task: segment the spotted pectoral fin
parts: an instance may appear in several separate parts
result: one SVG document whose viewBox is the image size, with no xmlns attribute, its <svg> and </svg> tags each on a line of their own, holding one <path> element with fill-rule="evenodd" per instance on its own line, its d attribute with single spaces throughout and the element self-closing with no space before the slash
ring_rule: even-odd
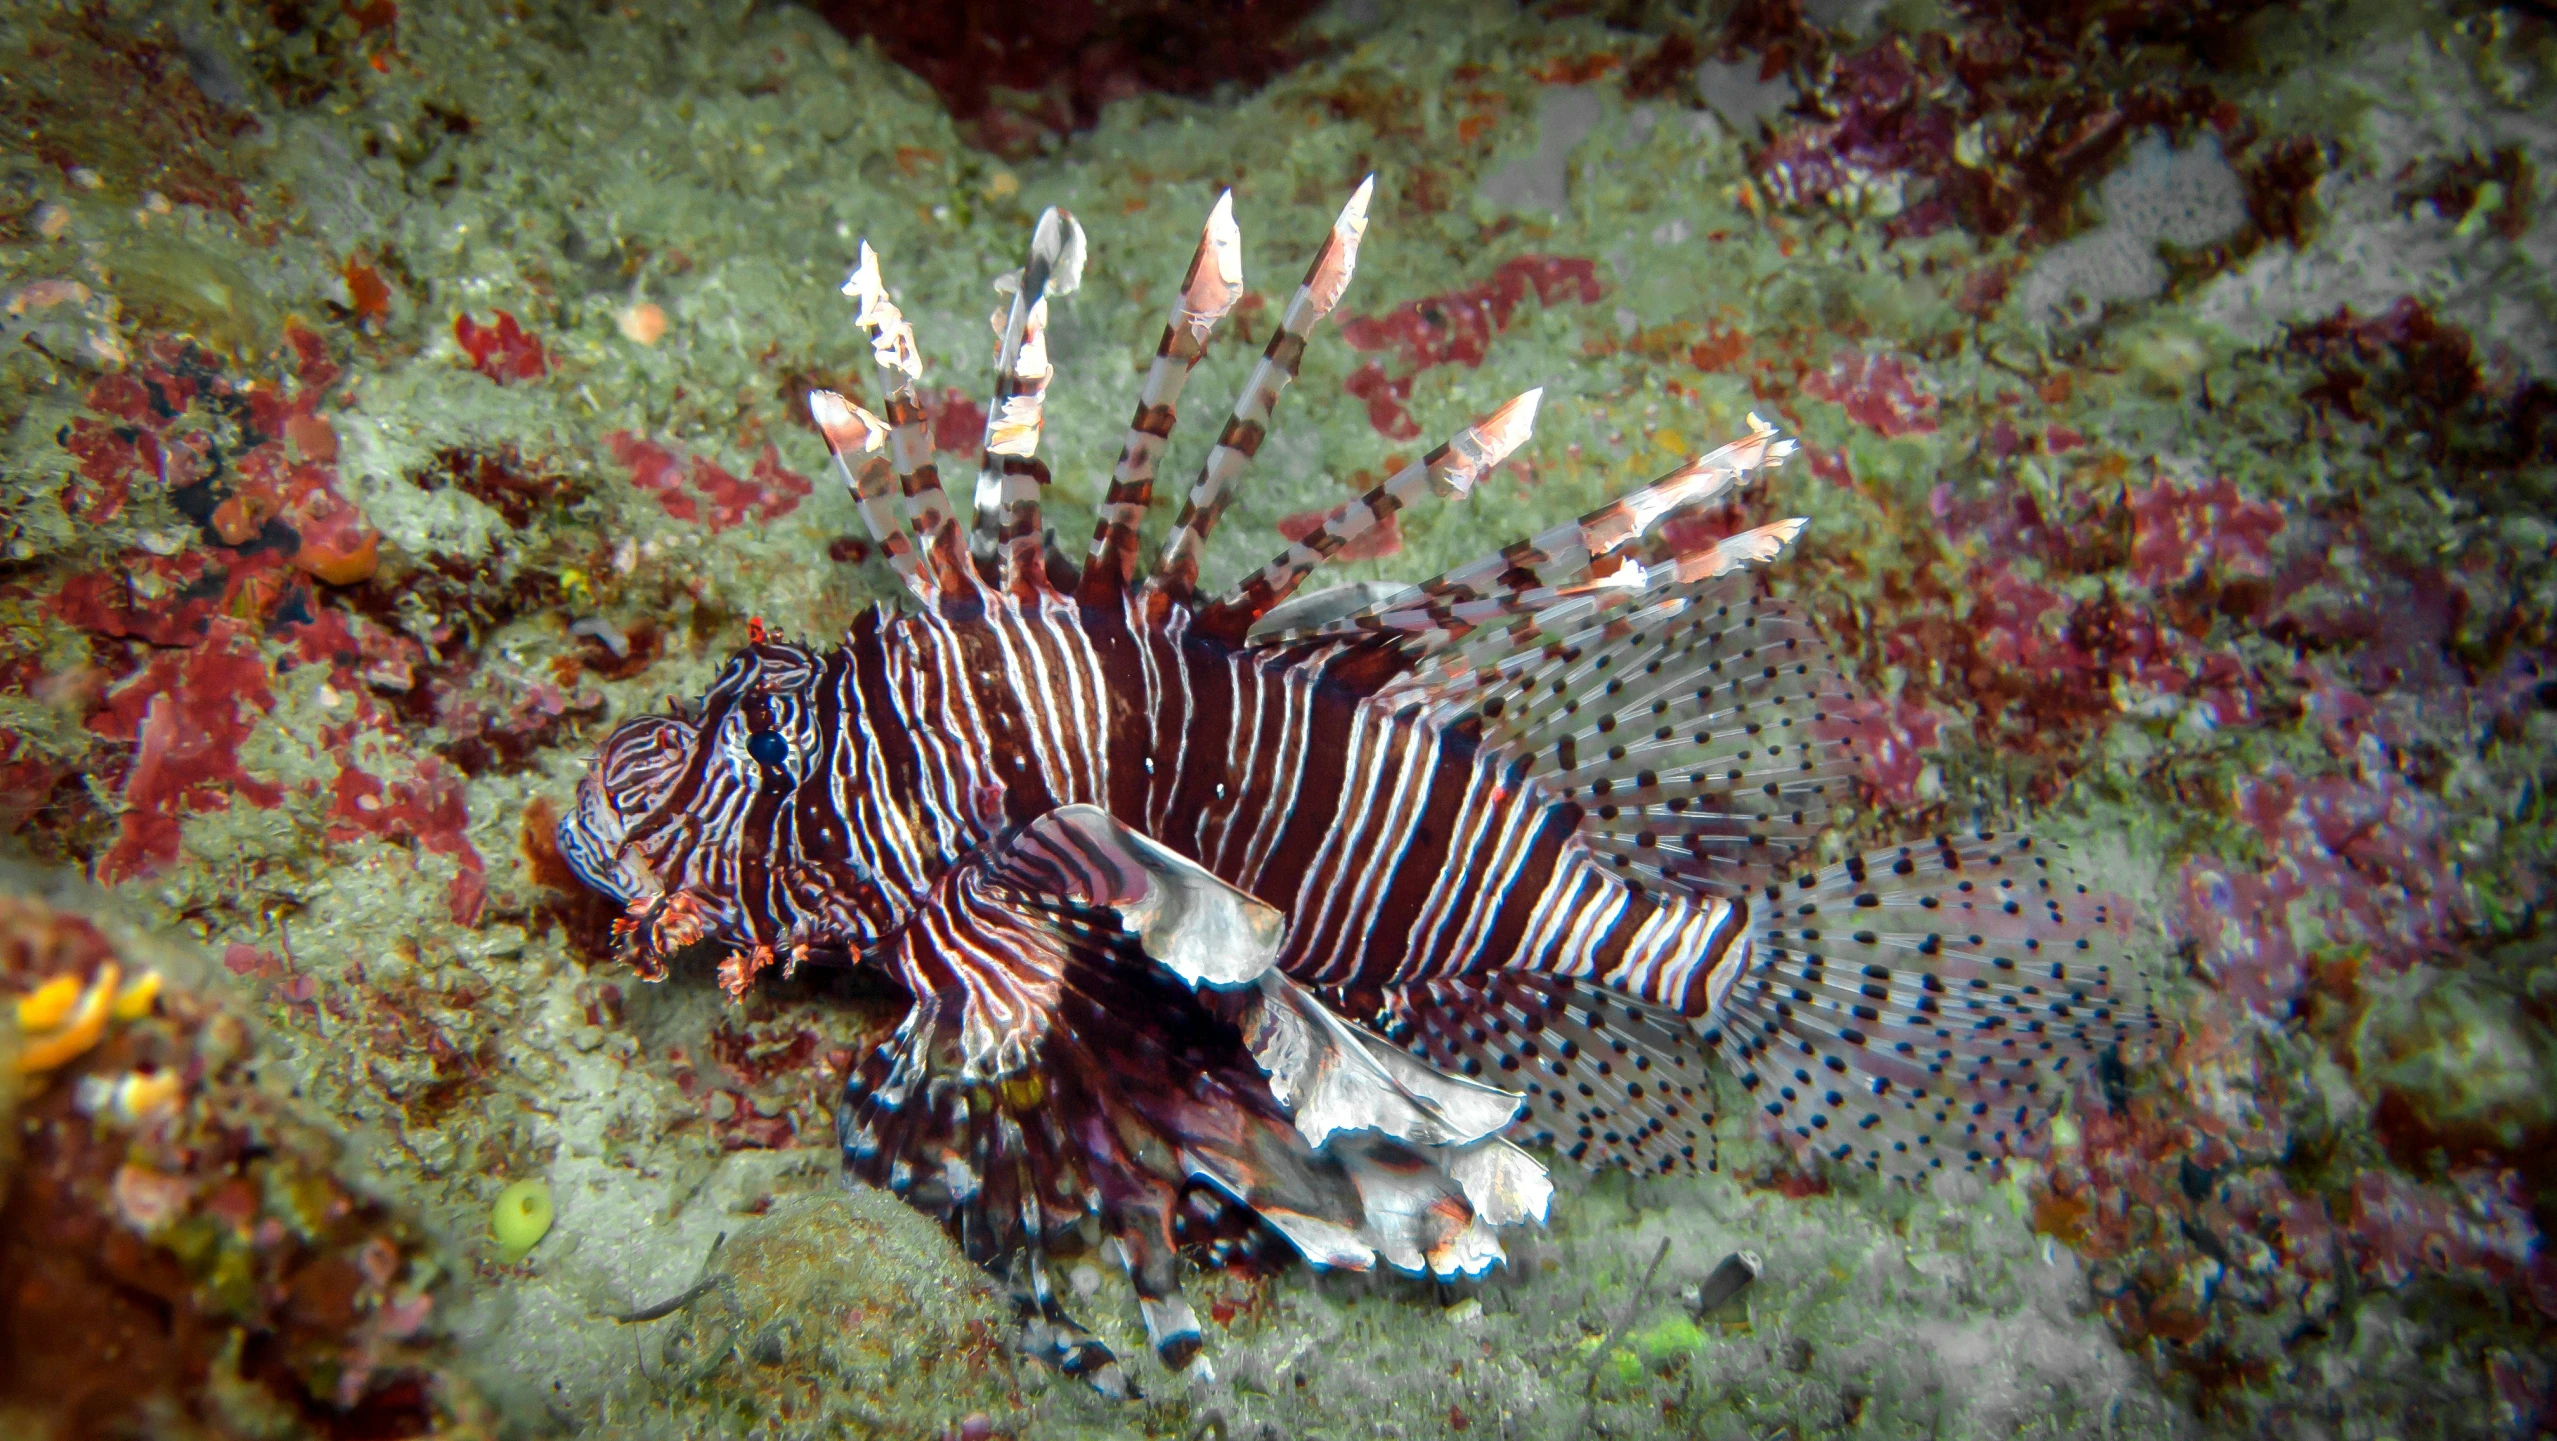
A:
<svg viewBox="0 0 2557 1441">
<path fill-rule="evenodd" d="M 1013 886 L 1086 909 L 1111 911 L 1147 954 L 1192 987 L 1229 988 L 1251 984 L 1272 970 L 1283 938 L 1283 913 L 1220 879 L 1204 867 L 1088 804 L 1055 809 L 1030 823 L 1006 844 L 996 862 L 997 874 Z"/>
<path fill-rule="evenodd" d="M 2052 1117 L 2106 1053 L 2138 1048 L 2161 1027 L 2127 903 L 2078 879 L 2062 848 L 2026 834 L 1979 831 L 1868 852 L 1765 891 L 1748 944 L 1749 962 L 1703 1040 L 1734 1069 L 1769 1131 L 1801 1152 L 1907 1179 L 2039 1152 Z"/>
</svg>

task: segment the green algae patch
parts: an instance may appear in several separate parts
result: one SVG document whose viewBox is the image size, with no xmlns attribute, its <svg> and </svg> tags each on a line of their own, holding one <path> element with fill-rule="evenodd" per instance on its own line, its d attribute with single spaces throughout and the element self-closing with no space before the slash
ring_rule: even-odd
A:
<svg viewBox="0 0 2557 1441">
<path fill-rule="evenodd" d="M 554 1206 L 550 1186 L 537 1178 L 510 1183 L 499 1195 L 491 1214 L 491 1233 L 498 1242 L 506 1262 L 512 1264 L 521 1260 L 550 1230 L 554 1217 Z"/>
<path fill-rule="evenodd" d="M 1629 1338 L 1631 1345 L 1647 1362 L 1658 1362 L 1693 1353 L 1702 1348 L 1706 1339 L 1702 1330 L 1686 1317 L 1674 1316 Z"/>
</svg>

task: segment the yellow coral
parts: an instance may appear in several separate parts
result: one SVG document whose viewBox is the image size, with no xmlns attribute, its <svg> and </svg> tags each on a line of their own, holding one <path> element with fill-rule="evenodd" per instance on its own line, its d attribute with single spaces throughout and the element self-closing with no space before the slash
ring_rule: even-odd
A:
<svg viewBox="0 0 2557 1441">
<path fill-rule="evenodd" d="M 120 965 L 113 961 L 103 962 L 87 987 L 80 990 L 75 1004 L 67 1008 L 56 1007 L 47 994 L 62 982 L 57 981 L 22 1001 L 19 1010 L 21 1025 L 25 1027 L 29 1001 L 45 1001 L 35 1011 L 43 1018 L 51 1007 L 51 1025 L 25 1028 L 42 1033 L 31 1035 L 14 1062 L 20 1074 L 37 1074 L 54 1070 L 83 1054 L 103 1037 L 122 976 Z"/>
<path fill-rule="evenodd" d="M 115 993 L 110 1009 L 114 1018 L 121 1021 L 137 1020 L 148 1014 L 162 987 L 163 981 L 158 971 L 145 971 Z"/>
<path fill-rule="evenodd" d="M 118 1118 L 128 1122 L 137 1122 L 174 1105 L 181 1095 L 182 1083 L 177 1071 L 164 1069 L 148 1073 L 136 1072 L 128 1073 L 116 1084 L 113 1107 Z"/>
<path fill-rule="evenodd" d="M 79 998 L 81 987 L 76 977 L 67 975 L 57 977 L 16 1001 L 16 1018 L 20 1029 L 28 1031 L 49 1030 L 61 1024 Z"/>
</svg>

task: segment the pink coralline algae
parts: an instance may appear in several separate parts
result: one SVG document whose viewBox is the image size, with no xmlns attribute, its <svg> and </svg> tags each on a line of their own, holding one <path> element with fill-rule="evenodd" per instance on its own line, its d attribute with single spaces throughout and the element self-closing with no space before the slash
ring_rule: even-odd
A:
<svg viewBox="0 0 2557 1441">
<path fill-rule="evenodd" d="M 183 486 L 209 473 L 208 447 L 200 433 L 168 445 L 147 427 L 115 423 L 121 412 L 149 416 L 149 399 L 126 377 L 118 375 L 93 387 L 90 404 L 102 414 L 76 416 L 62 434 L 61 443 L 75 460 L 78 478 L 65 498 L 66 509 L 78 520 L 101 524 L 121 515 L 136 482 L 170 477 L 172 486 Z"/>
<path fill-rule="evenodd" d="M 2557 1318 L 2557 1258 L 2542 1251 L 2526 1187 L 2515 1172 L 2477 1170 L 2453 1173 L 2445 1186 L 2424 1185 L 2392 1173 L 2365 1171 L 2353 1183 L 2348 1235 L 2363 1272 L 2394 1288 L 2422 1274 L 2475 1278 L 2518 1289 L 2545 1315 Z"/>
<path fill-rule="evenodd" d="M 366 837 L 411 842 L 456 861 L 460 871 L 447 890 L 448 911 L 457 925 L 476 926 L 486 897 L 485 862 L 467 838 L 468 817 L 462 778 L 432 756 L 418 757 L 413 778 L 386 781 L 346 761 L 331 787 L 331 805 L 327 814 L 330 840 L 343 841 Z"/>
<path fill-rule="evenodd" d="M 374 577 L 378 537 L 336 486 L 337 435 L 323 406 L 340 373 L 315 334 L 290 330 L 290 377 L 240 376 L 200 346 L 159 336 L 140 341 L 136 366 L 93 385 L 83 414 L 62 435 L 80 470 L 68 508 L 83 519 L 115 513 L 140 485 L 156 485 L 200 527 L 194 542 L 168 555 L 128 549 L 106 568 L 67 576 L 42 602 L 53 617 L 87 636 L 101 692 L 83 706 L 87 728 L 104 743 L 92 770 L 120 799 L 114 840 L 95 860 L 96 877 L 109 883 L 150 877 L 180 861 L 187 818 L 244 805 L 326 807 L 333 841 L 374 835 L 450 855 L 462 870 L 449 899 L 455 920 L 475 924 L 482 909 L 484 861 L 468 843 L 461 781 L 431 756 L 415 756 L 408 737 L 436 660 L 419 641 L 353 610 L 345 588 Z M 309 664 L 326 668 L 330 719 L 299 739 L 337 766 L 334 781 L 286 784 L 255 774 L 239 754 L 276 706 L 273 676 Z M 386 781 L 355 764 L 356 745 L 371 736 L 392 768 Z"/>
<path fill-rule="evenodd" d="M 1851 461 L 1843 447 L 1823 447 L 1805 442 L 1800 448 L 1810 473 L 1818 480 L 1842 489 L 1852 489 L 1856 483 Z"/>
<path fill-rule="evenodd" d="M 925 397 L 926 410 L 934 450 L 971 458 L 979 453 L 987 421 L 986 412 L 968 392 L 954 386 L 945 388 L 938 397 Z"/>
<path fill-rule="evenodd" d="M 2192 691 L 2197 674 L 2193 643 L 2144 609 L 2111 595 L 2080 602 L 1998 565 L 1974 577 L 1979 595 L 1969 618 L 1981 660 L 2022 685 L 2025 717 L 2038 723 L 2107 714 L 2147 696 L 2178 697 Z M 2246 719 L 2248 703 L 2240 690 L 2225 687 L 2213 699 L 2215 721 L 2224 724 Z"/>
<path fill-rule="evenodd" d="M 2162 590 L 2188 581 L 2212 565 L 2233 576 L 2264 577 L 2271 573 L 2270 546 L 2285 524 L 2280 508 L 2244 498 L 2231 481 L 2223 477 L 2188 490 L 2163 479 L 2129 496 L 2134 528 L 2131 561 L 2132 579 L 2151 590 Z"/>
<path fill-rule="evenodd" d="M 1347 392 L 1365 403 L 1373 429 L 1391 439 L 1413 439 L 1421 430 L 1404 409 L 1415 374 L 1451 362 L 1479 368 L 1492 338 L 1507 328 L 1516 309 L 1532 290 L 1540 304 L 1551 306 L 1564 298 L 1592 304 L 1603 294 L 1593 261 L 1581 258 L 1525 255 L 1502 263 L 1489 278 L 1472 286 L 1412 301 L 1382 315 L 1344 318 L 1339 329 L 1352 348 L 1364 352 L 1394 350 L 1401 373 L 1390 376 L 1381 361 L 1370 361 L 1353 372 L 1344 385 Z"/>
<path fill-rule="evenodd" d="M 498 309 L 494 323 L 484 327 L 464 313 L 454 323 L 454 340 L 471 359 L 473 370 L 500 384 L 538 379 L 547 374 L 552 366 L 540 340 L 522 328 L 512 313 Z"/>
<path fill-rule="evenodd" d="M 791 513 L 813 488 L 809 479 L 780 465 L 777 448 L 767 442 L 745 479 L 702 457 L 691 456 L 623 429 L 611 433 L 606 441 L 616 460 L 630 469 L 632 486 L 655 496 L 662 510 L 675 520 L 705 520 L 715 534 L 750 520 L 768 523 Z"/>
<path fill-rule="evenodd" d="M 2210 638 L 2212 617 L 2243 602 L 2247 613 L 2261 613 L 2286 586 L 2273 572 L 2271 544 L 2283 521 L 2272 507 L 2246 501 L 2224 480 L 2187 490 L 2161 480 L 2130 495 L 2133 557 L 2128 576 L 2090 596 L 2073 594 L 2035 577 L 2109 570 L 2121 560 L 2098 549 L 2105 531 L 2102 512 L 2049 518 L 2021 487 L 2000 487 L 1994 494 L 1964 499 L 1948 484 L 1935 487 L 1929 509 L 1947 534 L 1978 554 L 1961 588 L 1972 600 L 1959 625 L 1907 622 L 1884 636 L 1884 661 L 1960 681 L 1985 717 L 2021 727 L 2017 739 L 2036 748 L 2072 744 L 2092 728 L 2126 712 L 2161 719 L 2189 715 L 2216 728 L 2259 724 L 2265 683 L 2231 644 Z M 2195 600 L 2186 589 L 2207 580 L 2218 587 Z"/>
<path fill-rule="evenodd" d="M 2420 960 L 2449 953 L 2469 916 L 2438 802 L 2383 765 L 2360 776 L 2300 777 L 2280 768 L 2236 782 L 2238 814 L 2262 837 L 2271 857 L 2261 869 L 2237 866 L 2207 855 L 2187 862 L 2179 880 L 2182 928 L 2201 944 L 2201 959 L 2221 990 L 2268 1020 L 2287 1019 L 2320 962 L 2349 958 L 2382 972 L 2396 973 Z"/>
<path fill-rule="evenodd" d="M 404 692 L 414 689 L 428 660 L 426 648 L 415 638 L 334 607 L 321 607 L 306 621 L 291 621 L 278 628 L 289 649 L 277 664 L 283 672 L 303 664 L 321 664 L 330 667 L 332 683 L 356 695 L 352 724 L 327 728 L 329 745 L 341 744 L 362 728 L 382 728 L 383 718 L 371 691 Z"/>
<path fill-rule="evenodd" d="M 245 615 L 263 616 L 285 588 L 284 562 L 273 550 L 256 548 L 233 557 L 212 550 L 190 549 L 168 558 L 137 550 L 122 554 L 111 569 L 70 576 L 53 594 L 49 607 L 57 619 L 93 636 L 135 640 L 157 647 L 189 647 L 209 638 L 218 620 Z"/>
<path fill-rule="evenodd" d="M 141 344 L 132 370 L 100 379 L 86 395 L 86 411 L 61 431 L 61 443 L 77 463 L 65 506 L 77 518 L 97 524 L 118 515 L 137 485 L 157 486 L 217 544 L 240 551 L 275 549 L 296 568 L 328 584 L 353 584 L 374 573 L 379 539 L 362 513 L 337 487 L 338 438 L 323 405 L 342 374 L 317 335 L 295 326 L 287 330 L 292 366 L 290 378 L 235 375 L 209 352 L 187 341 L 160 336 Z"/>
<path fill-rule="evenodd" d="M 239 623 L 215 621 L 205 641 L 191 650 L 157 653 L 139 674 L 109 694 L 105 709 L 89 722 L 94 733 L 134 746 L 121 789 L 125 808 L 114 844 L 97 863 L 98 879 L 110 882 L 152 875 L 179 859 L 181 822 L 185 815 L 227 809 L 235 798 L 262 808 L 279 804 L 283 791 L 241 769 L 237 750 L 272 704 L 264 661 Z"/>
<path fill-rule="evenodd" d="M 1540 304 L 1553 305 L 1561 296 L 1592 304 L 1603 294 L 1592 260 L 1580 258 L 1525 256 L 1506 261 L 1486 280 L 1469 287 L 1411 301 L 1381 316 L 1349 317 L 1340 324 L 1343 337 L 1353 348 L 1365 352 L 1395 349 L 1407 370 L 1415 371 L 1453 362 L 1479 368 L 1486 357 L 1490 340 L 1508 327 L 1515 309 L 1532 289 Z"/>
<path fill-rule="evenodd" d="M 437 699 L 436 717 L 449 736 L 436 749 L 472 777 L 492 770 L 506 775 L 534 768 L 543 749 L 564 743 L 566 732 L 578 721 L 595 718 L 604 710 L 604 698 L 590 690 L 565 691 L 547 682 L 525 683 L 521 677 L 484 676 L 479 686 L 445 693 Z"/>
<path fill-rule="evenodd" d="M 1417 439 L 1422 433 L 1405 408 L 1412 392 L 1414 376 L 1389 377 L 1379 363 L 1371 361 L 1361 366 L 1347 378 L 1344 388 L 1348 394 L 1364 403 L 1372 428 L 1389 439 L 1404 440 Z"/>
<path fill-rule="evenodd" d="M 1918 371 L 1908 361 L 1889 353 L 1849 352 L 1840 355 L 1826 372 L 1805 376 L 1800 389 L 1811 398 L 1841 405 L 1855 422 L 1885 437 L 1930 433 L 1938 429 L 1936 397 L 1926 391 Z"/>
<path fill-rule="evenodd" d="M 1910 700 L 1863 697 L 1829 708 L 1815 732 L 1822 740 L 1843 740 L 1851 744 L 1865 780 L 1875 796 L 1887 804 L 1906 806 L 1918 801 L 1918 783 L 1925 767 L 1924 752 L 1936 749 L 1942 716 Z"/>
</svg>

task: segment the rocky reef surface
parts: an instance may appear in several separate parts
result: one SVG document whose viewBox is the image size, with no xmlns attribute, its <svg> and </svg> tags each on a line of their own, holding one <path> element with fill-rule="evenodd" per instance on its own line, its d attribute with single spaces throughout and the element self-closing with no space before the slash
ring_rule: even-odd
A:
<svg viewBox="0 0 2557 1441">
<path fill-rule="evenodd" d="M 2557 1041 L 2552 905 L 2557 315 L 2546 177 L 2557 154 L 2557 28 L 2535 7 L 2120 3 L 1334 4 L 1285 37 L 1233 36 L 1245 89 L 1085 46 L 1083 71 L 1025 90 L 1016 35 L 959 116 L 884 49 L 786 4 L 492 0 L 12 0 L 0 14 L 0 801 L 14 855 L 0 907 L 0 1336 L 0 1419 L 27 1436 L 1812 1436 L 2529 1436 L 2557 1424 Z M 1564 1178 L 1552 1225 L 1479 1287 L 1280 1272 L 1196 1277 L 1213 1377 L 1139 1367 L 1145 1400 L 1114 1404 L 1011 1358 L 1003 1307 L 928 1224 L 834 1181 L 832 1096 L 899 1003 L 855 976 L 805 973 L 732 1007 L 702 974 L 639 984 L 547 839 L 592 744 L 613 723 L 698 691 L 755 618 L 821 637 L 891 591 L 799 398 L 879 389 L 838 284 L 868 239 L 919 329 L 944 464 L 970 460 L 983 428 L 989 291 L 1047 204 L 1083 218 L 1093 263 L 1051 328 L 1050 512 L 1069 535 L 1100 490 L 1179 267 L 1218 191 L 1233 188 L 1250 288 L 1190 393 L 1229 396 L 1336 205 L 1370 171 L 1378 193 L 1357 279 L 1206 561 L 1217 583 L 1505 396 L 1546 386 L 1536 438 L 1470 497 L 1379 532 L 1344 578 L 1414 578 L 1585 508 L 1769 416 L 1804 453 L 1726 509 L 1677 519 L 1707 535 L 1798 514 L 1812 526 L 1769 584 L 1818 616 L 1868 697 L 1844 719 L 1870 759 L 1849 846 L 1982 818 L 2031 817 L 2143 904 L 2167 1039 L 2087 1087 L 2048 1162 L 1913 1193 L 1799 1169 L 1731 1124 L 1712 1176 Z M 1141 1356 L 1124 1282 L 1097 1263 L 1064 1278 L 1105 1340 Z M 1755 1284 L 1712 1307 L 1697 1289 L 1735 1251 L 1761 1261 Z"/>
</svg>

